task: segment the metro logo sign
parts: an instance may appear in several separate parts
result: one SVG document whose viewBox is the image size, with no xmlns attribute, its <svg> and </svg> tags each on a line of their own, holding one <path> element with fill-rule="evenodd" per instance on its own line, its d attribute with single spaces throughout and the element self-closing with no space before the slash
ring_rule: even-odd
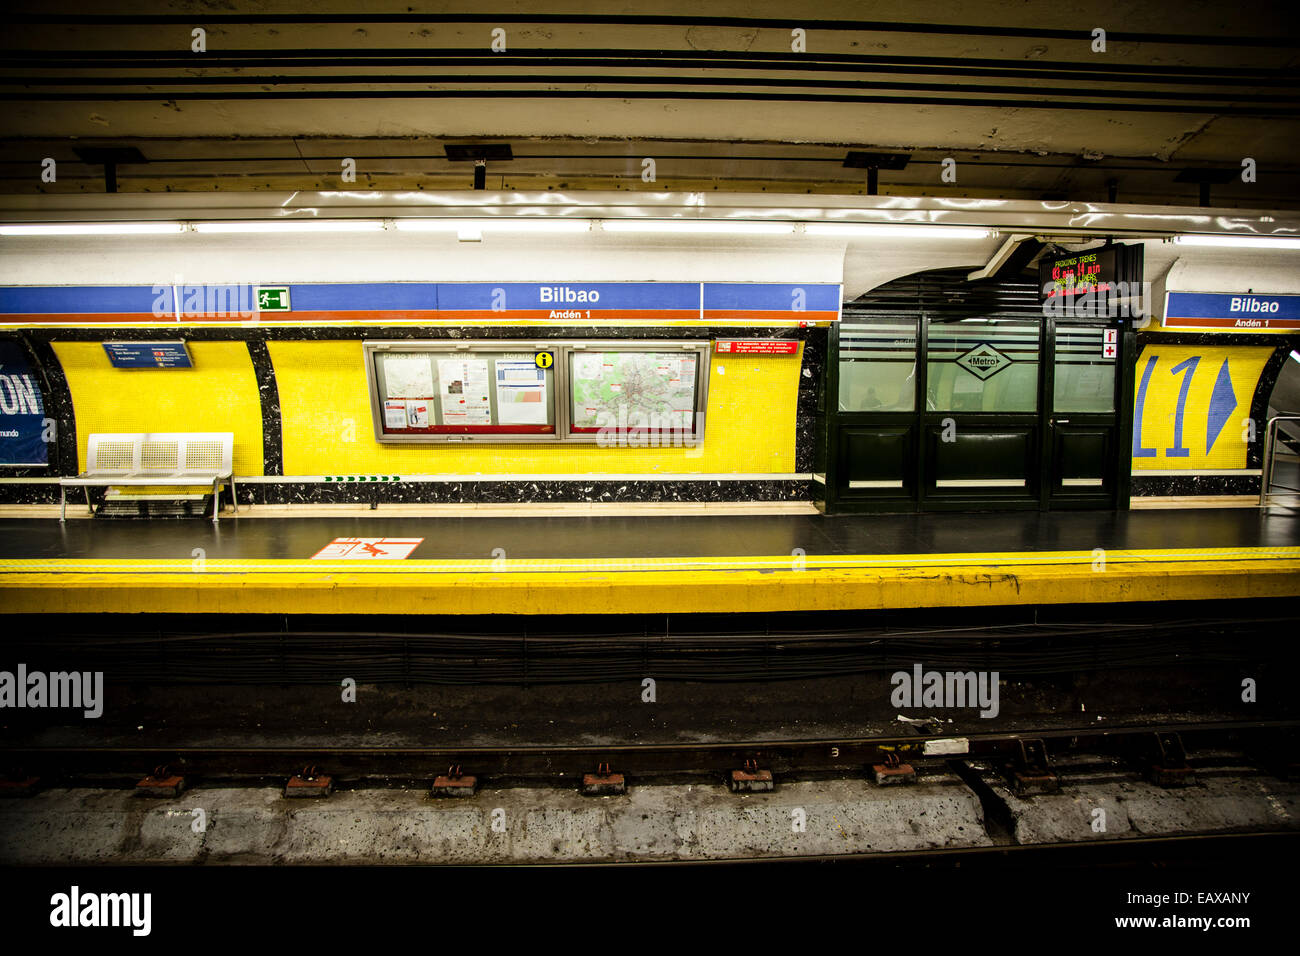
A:
<svg viewBox="0 0 1300 956">
<path fill-rule="evenodd" d="M 986 380 L 1011 364 L 1012 360 L 986 343 L 981 343 L 970 350 L 954 361 L 982 380 Z"/>
</svg>

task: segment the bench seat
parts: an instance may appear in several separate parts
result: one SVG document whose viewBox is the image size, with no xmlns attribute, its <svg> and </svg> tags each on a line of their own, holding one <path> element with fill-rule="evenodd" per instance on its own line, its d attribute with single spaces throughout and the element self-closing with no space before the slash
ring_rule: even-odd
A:
<svg viewBox="0 0 1300 956">
<path fill-rule="evenodd" d="M 66 488 L 81 487 L 85 489 L 87 508 L 94 514 L 89 495 L 89 487 L 138 486 L 211 486 L 214 501 L 212 521 L 218 522 L 220 507 L 220 488 L 230 486 L 234 511 L 238 513 L 237 492 L 232 468 L 233 450 L 233 433 L 101 433 L 89 435 L 87 447 L 87 469 L 74 477 L 61 478 L 61 521 L 66 519 Z"/>
</svg>

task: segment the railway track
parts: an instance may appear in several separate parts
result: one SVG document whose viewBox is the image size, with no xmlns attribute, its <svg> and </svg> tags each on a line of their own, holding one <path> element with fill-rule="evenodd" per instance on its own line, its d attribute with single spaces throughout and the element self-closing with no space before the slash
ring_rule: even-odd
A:
<svg viewBox="0 0 1300 956">
<path fill-rule="evenodd" d="M 689 775 L 714 776 L 749 766 L 790 777 L 858 771 L 896 759 L 907 762 L 978 760 L 1041 768 L 1074 754 L 1104 755 L 1147 767 L 1157 765 L 1169 770 L 1195 767 L 1200 752 L 1232 750 L 1287 773 L 1294 764 L 1300 719 L 1143 724 L 963 734 L 933 732 L 937 724 L 911 723 L 916 732 L 892 736 L 652 744 L 617 744 L 407 747 L 291 745 L 129 747 L 125 746 L 0 746 L 0 771 L 12 779 L 25 776 L 72 781 L 119 776 L 124 778 L 161 768 L 188 777 L 230 781 L 264 779 L 314 767 L 338 780 L 377 778 L 419 778 L 457 766 L 481 779 L 564 782 L 603 767 L 631 778 L 651 779 Z"/>
</svg>

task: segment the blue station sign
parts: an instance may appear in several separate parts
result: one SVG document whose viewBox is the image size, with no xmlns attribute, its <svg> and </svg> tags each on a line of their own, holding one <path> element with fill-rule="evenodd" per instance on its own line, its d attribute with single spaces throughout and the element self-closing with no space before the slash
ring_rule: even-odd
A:
<svg viewBox="0 0 1300 956">
<path fill-rule="evenodd" d="M 468 319 L 519 318 L 571 320 L 604 319 L 698 319 L 700 306 L 700 287 L 698 283 L 644 282 L 595 283 L 575 281 L 548 283 L 439 283 L 437 308 L 442 316 Z"/>
<path fill-rule="evenodd" d="M 1300 295 L 1270 295 L 1250 293 L 1207 293 L 1171 292 L 1166 294 L 1164 328 L 1176 328 L 1255 332 L 1274 332 L 1300 329 Z"/>
<path fill-rule="evenodd" d="M 529 320 L 567 324 L 594 321 L 697 322 L 738 325 L 784 322 L 827 322 L 839 319 L 842 288 L 838 283 L 739 283 L 559 280 L 544 282 L 467 282 L 315 283 L 268 285 L 237 284 L 133 287 L 0 287 L 0 324 L 228 324 L 263 321 L 309 325 L 338 323 L 373 324 L 450 321 L 460 323 Z M 147 356 L 123 367 L 183 367 L 152 364 Z"/>
</svg>

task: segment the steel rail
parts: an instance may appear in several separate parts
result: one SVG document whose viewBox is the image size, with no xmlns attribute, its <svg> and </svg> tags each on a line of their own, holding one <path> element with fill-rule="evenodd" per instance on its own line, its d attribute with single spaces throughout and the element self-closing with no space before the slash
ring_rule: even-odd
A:
<svg viewBox="0 0 1300 956">
<path fill-rule="evenodd" d="M 1021 753 L 1021 741 L 1042 740 L 1049 757 L 1071 751 L 1148 759 L 1158 751 L 1156 738 L 1177 733 L 1188 745 L 1221 745 L 1259 734 L 1294 741 L 1300 720 L 1265 720 L 1068 728 L 963 734 L 930 734 L 706 743 L 395 747 L 299 745 L 227 747 L 59 746 L 0 746 L 0 770 L 42 775 L 142 774 L 162 766 L 177 774 L 225 778 L 284 776 L 308 766 L 338 777 L 391 776 L 426 776 L 459 764 L 465 773 L 498 778 L 575 778 L 604 764 L 625 775 L 724 774 L 752 762 L 774 773 L 791 775 L 860 770 L 893 754 L 906 760 L 941 759 L 1011 760 Z"/>
</svg>

